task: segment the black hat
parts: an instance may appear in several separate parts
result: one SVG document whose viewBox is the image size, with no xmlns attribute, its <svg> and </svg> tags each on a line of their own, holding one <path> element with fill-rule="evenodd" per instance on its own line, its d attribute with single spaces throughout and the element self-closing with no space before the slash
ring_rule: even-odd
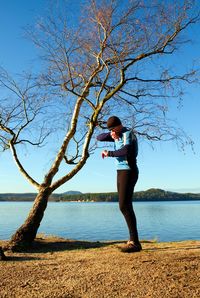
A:
<svg viewBox="0 0 200 298">
<path fill-rule="evenodd" d="M 109 130 L 110 130 L 117 126 L 121 125 L 121 122 L 119 118 L 115 116 L 110 117 L 107 121 L 107 126 Z"/>
</svg>

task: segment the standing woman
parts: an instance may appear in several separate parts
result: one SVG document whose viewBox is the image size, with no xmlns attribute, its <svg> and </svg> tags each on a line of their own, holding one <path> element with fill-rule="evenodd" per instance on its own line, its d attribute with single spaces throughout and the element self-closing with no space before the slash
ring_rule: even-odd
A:
<svg viewBox="0 0 200 298">
<path fill-rule="evenodd" d="M 138 152 L 138 145 L 136 137 L 132 131 L 123 126 L 119 118 L 115 116 L 111 116 L 107 121 L 107 126 L 110 132 L 101 134 L 97 136 L 97 141 L 103 141 L 114 142 L 114 151 L 110 151 L 104 150 L 102 153 L 102 157 L 115 157 L 117 164 L 117 187 L 119 199 L 119 207 L 126 221 L 129 230 L 130 238 L 126 245 L 122 248 L 122 252 L 139 252 L 142 248 L 138 236 L 136 217 L 133 209 L 132 202 L 132 198 L 135 185 L 138 179 L 138 169 L 136 160 Z"/>
</svg>

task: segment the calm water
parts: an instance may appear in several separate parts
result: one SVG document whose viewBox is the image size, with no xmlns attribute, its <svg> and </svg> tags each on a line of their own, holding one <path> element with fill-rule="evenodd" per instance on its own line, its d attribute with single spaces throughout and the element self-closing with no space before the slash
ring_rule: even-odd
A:
<svg viewBox="0 0 200 298">
<path fill-rule="evenodd" d="M 49 203 L 40 227 L 37 233 L 43 233 L 47 235 L 55 235 L 71 239 L 99 241 L 108 240 L 120 240 L 128 238 L 128 231 L 123 217 L 118 209 L 118 203 L 80 203 L 76 202 L 58 203 Z M 175 241 L 191 239 L 200 239 L 200 201 L 192 202 L 138 202 L 134 203 L 134 207 L 137 218 L 140 238 L 145 240 L 156 239 L 159 241 Z M 0 239 L 9 239 L 14 232 L 23 222 L 27 216 L 32 204 L 29 202 L 0 202 Z"/>
</svg>

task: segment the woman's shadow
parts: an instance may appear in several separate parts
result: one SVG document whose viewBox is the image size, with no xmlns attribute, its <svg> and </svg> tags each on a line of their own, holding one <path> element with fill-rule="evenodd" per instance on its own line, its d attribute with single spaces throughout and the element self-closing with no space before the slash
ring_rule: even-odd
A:
<svg viewBox="0 0 200 298">
<path fill-rule="evenodd" d="M 10 251 L 4 251 L 0 246 L 0 261 L 18 261 L 37 260 L 41 260 L 41 257 L 37 254 L 47 253 L 52 253 L 61 251 L 82 250 L 86 249 L 99 248 L 115 244 L 122 242 L 123 241 L 117 241 L 101 242 L 97 241 L 95 242 L 87 241 L 83 241 L 67 239 L 54 237 L 41 238 L 37 237 L 31 245 L 30 247 L 22 249 L 16 253 L 14 254 Z M 36 256 L 31 256 L 28 254 L 36 254 L 38 255 Z"/>
</svg>

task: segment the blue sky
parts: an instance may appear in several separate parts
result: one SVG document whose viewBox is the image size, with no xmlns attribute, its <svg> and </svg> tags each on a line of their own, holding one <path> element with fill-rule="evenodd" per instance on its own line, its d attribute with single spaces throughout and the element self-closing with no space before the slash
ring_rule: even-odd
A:
<svg viewBox="0 0 200 298">
<path fill-rule="evenodd" d="M 181 110 L 173 109 L 170 116 L 177 119 L 184 130 L 191 136 L 195 143 L 195 153 L 188 147 L 185 152 L 178 150 L 175 143 L 160 143 L 154 144 L 154 149 L 146 142 L 140 142 L 139 147 L 138 165 L 140 172 L 140 176 L 136 187 L 136 191 L 145 190 L 151 188 L 161 188 L 167 190 L 183 192 L 187 191 L 192 192 L 200 192 L 200 176 L 199 172 L 200 166 L 200 119 L 199 115 L 200 109 L 200 102 L 199 98 L 200 90 L 200 86 L 189 86 L 183 102 L 183 106 Z M 32 43 L 23 37 L 23 27 L 29 24 L 33 24 L 37 17 L 41 15 L 45 15 L 45 10 L 46 4 L 51 1 L 43 0 L 36 0 L 32 1 L 22 0 L 0 0 L 0 65 L 12 72 L 20 72 L 25 69 L 29 69 L 34 64 L 37 52 Z M 101 150 L 99 148 L 95 154 L 91 156 L 84 169 L 79 173 L 70 181 L 56 191 L 61 192 L 72 190 L 78 190 L 84 192 L 101 192 L 116 191 L 116 174 L 114 162 L 113 158 L 102 160 L 100 154 Z M 13 192 L 34 192 L 35 190 L 18 171 L 8 151 L 0 155 L 0 193 Z M 35 151 L 31 156 L 24 151 L 24 158 L 28 160 L 34 176 L 40 180 L 45 172 L 48 168 L 48 162 L 44 159 L 45 154 L 41 154 L 41 158 Z M 198 57 L 200 50 L 200 41 L 197 34 L 199 27 L 192 31 L 195 43 L 189 45 L 189 56 L 185 56 L 185 60 L 196 58 L 196 63 L 200 64 Z M 78 11 L 79 1 L 73 1 L 73 5 L 76 5 Z"/>
</svg>

